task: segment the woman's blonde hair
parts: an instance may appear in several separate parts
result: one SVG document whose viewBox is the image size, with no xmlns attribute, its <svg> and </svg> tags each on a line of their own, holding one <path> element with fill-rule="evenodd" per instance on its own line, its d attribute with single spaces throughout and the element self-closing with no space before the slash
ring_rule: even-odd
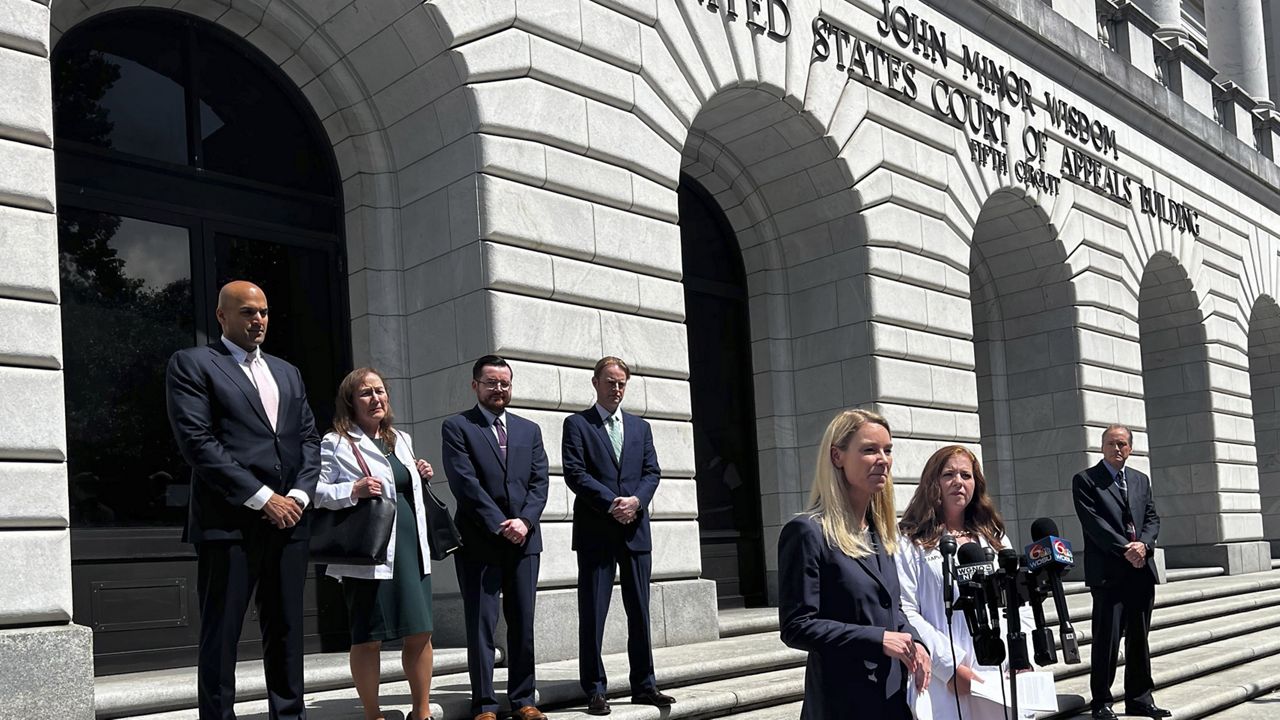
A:
<svg viewBox="0 0 1280 720">
<path fill-rule="evenodd" d="M 866 534 L 861 531 L 861 518 L 857 518 L 850 504 L 842 470 L 834 465 L 831 458 L 832 447 L 846 451 L 854 434 L 867 422 L 879 425 L 892 434 L 887 420 L 874 412 L 861 409 L 852 409 L 841 412 L 829 424 L 818 447 L 808 514 L 818 521 L 828 545 L 855 559 L 869 556 L 874 552 Z M 887 553 L 893 555 L 897 547 L 896 519 L 892 473 L 886 477 L 886 485 L 873 496 L 867 511 L 867 521 L 877 534 Z"/>
</svg>

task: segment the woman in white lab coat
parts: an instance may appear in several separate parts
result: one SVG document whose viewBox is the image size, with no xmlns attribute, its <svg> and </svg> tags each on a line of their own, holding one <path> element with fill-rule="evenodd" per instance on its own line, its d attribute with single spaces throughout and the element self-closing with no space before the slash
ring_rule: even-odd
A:
<svg viewBox="0 0 1280 720">
<path fill-rule="evenodd" d="M 936 451 L 926 464 L 921 481 L 900 522 L 901 535 L 896 562 L 903 609 L 911 625 L 917 629 L 931 656 L 933 680 L 927 691 L 914 697 L 913 709 L 918 720 L 957 720 L 957 703 L 965 720 L 995 720 L 1005 718 L 1003 705 L 972 694 L 972 686 L 980 681 L 973 640 L 960 610 L 953 612 L 950 635 L 954 640 L 954 657 L 943 604 L 940 540 L 944 533 L 954 536 L 959 547 L 971 542 L 996 551 L 1010 546 L 1002 517 L 986 493 L 986 483 L 977 457 L 964 446 L 952 445 Z M 1030 618 L 1029 611 L 1024 619 L 1024 628 Z"/>
</svg>

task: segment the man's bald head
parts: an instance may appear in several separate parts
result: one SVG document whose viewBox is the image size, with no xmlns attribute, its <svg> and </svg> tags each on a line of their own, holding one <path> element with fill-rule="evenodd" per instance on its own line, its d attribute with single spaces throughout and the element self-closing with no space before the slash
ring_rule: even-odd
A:
<svg viewBox="0 0 1280 720">
<path fill-rule="evenodd" d="M 239 280 L 226 283 L 220 290 L 218 298 L 218 308 L 223 310 L 238 308 L 243 300 L 250 298 L 260 298 L 265 305 L 265 294 L 255 283 Z"/>
<path fill-rule="evenodd" d="M 226 338 L 248 352 L 252 352 L 264 341 L 268 322 L 268 307 L 265 293 L 256 285 L 247 281 L 232 281 L 223 286 L 219 292 L 216 316 Z"/>
</svg>

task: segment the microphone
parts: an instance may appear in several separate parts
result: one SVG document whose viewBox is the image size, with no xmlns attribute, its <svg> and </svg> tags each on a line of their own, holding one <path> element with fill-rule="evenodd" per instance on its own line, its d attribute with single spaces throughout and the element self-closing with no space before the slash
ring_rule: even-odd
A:
<svg viewBox="0 0 1280 720">
<path fill-rule="evenodd" d="M 1043 608 L 1043 602 L 1052 593 L 1047 587 L 1047 576 L 1027 573 L 1025 583 L 1028 595 L 1028 604 L 1032 607 L 1034 627 L 1032 633 L 1032 641 L 1036 665 L 1045 666 L 1057 663 L 1057 650 L 1052 628 L 1048 627 Z M 1024 565 L 1029 565 L 1025 554 L 1022 559 Z"/>
<path fill-rule="evenodd" d="M 1000 665 L 1004 659 L 1004 647 L 999 635 L 999 626 L 991 621 L 993 604 L 1000 603 L 999 590 L 994 583 L 996 568 L 987 558 L 980 544 L 969 542 L 958 549 L 958 565 L 954 571 L 960 588 L 960 605 L 974 643 L 976 657 L 979 663 L 985 665 Z"/>
<path fill-rule="evenodd" d="M 1076 635 L 1069 618 L 1060 574 L 1074 567 L 1074 559 L 1069 542 L 1058 536 L 1058 529 L 1053 519 L 1041 517 L 1034 521 L 1031 528 L 1033 542 L 1025 548 L 1032 573 L 1044 575 L 1050 584 L 1059 621 L 1064 663 L 1075 664 L 1081 662 Z"/>
<path fill-rule="evenodd" d="M 946 616 L 949 624 L 953 611 L 954 591 L 953 587 L 955 555 L 957 551 L 957 544 L 954 537 L 948 533 L 944 533 L 939 542 L 939 549 L 942 556 L 942 569 L 943 597 Z"/>
<path fill-rule="evenodd" d="M 974 579 L 975 575 L 994 575 L 996 566 L 987 558 L 983 549 L 978 543 L 970 542 L 960 546 L 957 557 L 957 565 L 954 570 L 956 582 L 966 582 Z"/>
<path fill-rule="evenodd" d="M 1022 602 L 1020 590 L 1020 558 L 1014 549 L 1002 548 L 998 554 L 998 561 L 1004 580 L 1004 603 L 1007 626 L 1007 651 L 1010 669 L 1014 671 L 1033 669 L 1028 654 L 1025 634 L 1022 629 L 1018 609 Z"/>
</svg>

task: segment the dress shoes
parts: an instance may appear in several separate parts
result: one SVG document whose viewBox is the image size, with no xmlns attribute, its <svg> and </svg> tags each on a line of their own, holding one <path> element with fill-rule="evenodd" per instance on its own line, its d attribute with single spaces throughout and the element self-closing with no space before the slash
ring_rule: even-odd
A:
<svg viewBox="0 0 1280 720">
<path fill-rule="evenodd" d="M 1153 704 L 1133 702 L 1125 702 L 1125 714 L 1129 715 L 1144 716 L 1152 718 L 1158 718 L 1169 717 L 1172 715 L 1171 711 L 1158 707 Z"/>
<path fill-rule="evenodd" d="M 675 698 L 662 693 L 656 689 L 642 691 L 642 692 L 632 695 L 631 700 L 632 704 L 648 705 L 658 707 L 668 707 L 675 702 Z"/>
<path fill-rule="evenodd" d="M 1109 706 L 1101 706 L 1103 707 L 1094 708 L 1091 713 L 1091 717 L 1094 720 L 1118 720 L 1118 717 Z"/>
<path fill-rule="evenodd" d="M 546 716 L 534 706 L 530 705 L 515 709 L 512 713 L 513 720 L 547 720 Z"/>
<path fill-rule="evenodd" d="M 587 714 L 597 716 L 610 715 L 611 709 L 605 695 L 601 693 L 595 693 L 590 696 L 587 708 Z"/>
<path fill-rule="evenodd" d="M 474 716 L 474 720 L 497 720 L 496 713 L 492 712 L 483 712 Z"/>
</svg>

